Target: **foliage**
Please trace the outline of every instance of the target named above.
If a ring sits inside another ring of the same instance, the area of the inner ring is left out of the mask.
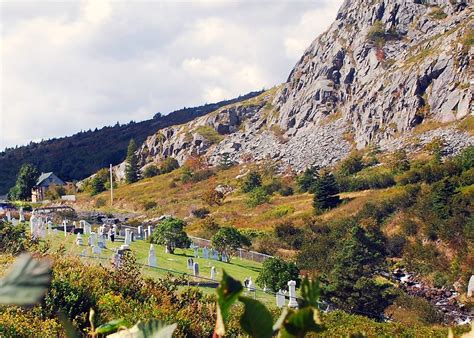
[[[338,205],[340,200],[338,195],[339,191],[338,188],[337,183],[332,173],[326,171],[321,174],[320,178],[316,182],[312,191],[314,194],[313,205],[316,213],[320,213],[328,209],[333,208]]]
[[[177,160],[175,158],[171,157],[167,157],[161,162],[160,167],[160,172],[161,174],[165,174],[173,171],[174,170],[179,168],[179,164]]]
[[[401,149],[396,151],[391,155],[391,156],[388,163],[389,166],[394,173],[398,173],[406,171],[410,169],[410,164],[406,153],[405,150]]]
[[[156,201],[150,200],[146,200],[148,201],[143,202],[143,206],[144,210],[150,210],[154,208],[158,205]]]
[[[267,203],[270,201],[270,197],[267,192],[263,187],[259,187],[255,188],[251,191],[250,192],[246,201],[247,206],[252,207],[252,208],[262,204]]]
[[[272,291],[276,292],[279,290],[287,290],[288,286],[287,284],[290,280],[294,280],[297,284],[297,288],[300,284],[299,271],[296,265],[292,262],[288,262],[280,258],[275,257],[273,258],[269,258],[264,261],[262,269],[256,281],[257,285],[270,288]]]
[[[165,245],[170,253],[174,253],[175,248],[186,248],[190,246],[191,242],[184,230],[186,223],[180,219],[174,218],[168,218],[160,222],[159,222],[153,232],[151,241],[156,244]]]
[[[318,171],[317,167],[313,166],[306,169],[297,179],[297,185],[300,192],[311,192],[317,181],[319,177]]]
[[[27,237],[25,229],[23,225],[14,226],[10,223],[0,220],[0,253],[5,253],[12,254],[16,255],[24,251],[28,248],[29,244],[29,238]]]
[[[218,133],[213,127],[209,126],[199,126],[195,131],[195,132],[203,137],[211,144],[218,144],[223,138],[223,136]]]
[[[252,191],[254,189],[258,187],[261,187],[262,183],[262,179],[260,174],[256,171],[250,171],[247,175],[242,178],[241,184],[241,188],[244,193],[248,193]]]
[[[295,249],[300,249],[304,240],[304,231],[300,228],[294,226],[292,222],[286,221],[287,222],[278,223],[275,227],[274,232],[276,237],[279,241],[287,244],[290,248]]]
[[[37,181],[39,177],[39,172],[37,168],[31,164],[25,163],[21,167],[18,173],[15,185],[11,188],[8,194],[10,200],[31,200],[31,189],[35,186]]]
[[[91,180],[90,187],[90,192],[92,196],[100,193],[106,190],[106,185],[109,181],[110,180],[109,175],[109,170],[106,168],[102,168],[97,172]],[[109,186],[110,188],[110,184],[109,182]]]
[[[387,285],[382,285],[375,282],[372,277],[375,270],[382,260],[384,251],[382,241],[378,238],[371,236],[364,229],[357,225],[353,225],[347,239],[343,242],[341,251],[337,254],[335,264],[333,269],[328,276],[328,283],[324,292],[337,307],[351,313],[357,313],[367,315],[371,317],[379,317],[383,311],[390,303],[393,298]]]
[[[221,227],[217,232],[212,238],[211,240],[213,248],[218,252],[221,256],[224,255],[228,258],[228,262],[230,262],[237,252],[238,249],[244,246],[250,246],[250,241],[240,231],[233,227]]]
[[[193,216],[197,218],[202,219],[206,218],[206,217],[210,212],[210,210],[204,207],[202,208],[193,209],[191,213],[192,213]]]
[[[342,160],[338,166],[337,174],[339,175],[346,176],[352,175],[362,170],[363,168],[362,156],[360,154],[356,153],[351,153],[346,159]]]
[[[132,183],[137,182],[140,178],[140,168],[138,156],[136,155],[137,147],[135,140],[131,139],[128,146],[127,151],[126,163],[125,174],[125,179],[126,183]]]
[[[212,186],[210,188],[203,193],[201,199],[202,197],[203,202],[204,202],[210,206],[219,205],[223,204],[224,194],[220,191],[216,190],[216,187]]]
[[[367,35],[367,40],[379,46],[383,45],[385,43],[386,37],[386,33],[384,25],[380,20],[376,20],[373,25],[370,29]]]
[[[160,170],[156,165],[152,164],[147,166],[146,166],[144,170],[143,171],[143,177],[146,178],[150,178],[156,176],[160,174]]]
[[[235,165],[236,163],[231,159],[229,154],[227,153],[225,153],[220,157],[218,167],[221,170],[225,170],[229,169]]]

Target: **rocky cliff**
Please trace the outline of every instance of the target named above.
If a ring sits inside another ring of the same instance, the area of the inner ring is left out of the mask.
[[[225,153],[237,161],[268,158],[277,159],[300,170],[311,164],[330,165],[347,155],[353,147],[361,148],[374,143],[388,147],[396,139],[407,134],[418,125],[434,120],[442,122],[456,121],[471,113],[472,89],[470,85],[472,74],[470,67],[473,39],[473,6],[466,0],[345,0],[334,22],[327,31],[315,39],[294,67],[285,83],[247,101],[225,107],[186,124],[167,128],[148,138],[139,151],[143,166],[171,155],[183,163],[190,154],[206,155],[211,163],[217,163]],[[462,146],[474,143],[472,136],[450,129]]]

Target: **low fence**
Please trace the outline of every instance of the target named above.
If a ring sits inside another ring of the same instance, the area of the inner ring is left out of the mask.
[[[241,248],[239,247],[237,257],[240,259],[244,259],[260,263],[262,263],[269,258],[273,258],[273,256],[253,251]],[[193,243],[198,246],[202,248],[206,247],[211,249],[212,245],[210,240],[193,236],[189,236]],[[121,230],[120,231],[120,235],[123,236],[126,229],[130,229],[136,237],[138,234],[138,228],[136,227],[121,225],[119,225]]]

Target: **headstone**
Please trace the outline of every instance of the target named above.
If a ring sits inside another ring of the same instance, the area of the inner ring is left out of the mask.
[[[147,227],[148,231],[148,236],[151,236],[152,232],[152,226],[149,226]]]
[[[125,250],[130,250],[130,246],[125,244],[120,246],[120,250],[124,251]]]
[[[120,267],[121,263],[121,256],[118,252],[114,252],[112,255],[111,260],[112,265],[116,268]]]
[[[280,308],[284,307],[285,305],[285,294],[281,291],[283,290],[278,290],[278,292],[276,294],[276,306]]]
[[[474,275],[472,275],[469,280],[468,285],[467,296],[469,297],[473,297],[474,293]]]
[[[216,268],[213,266],[212,265],[210,272],[210,279],[212,280],[216,280]]]
[[[95,232],[91,232],[89,237],[88,244],[90,246],[95,246],[95,245],[97,238],[97,237]]]
[[[200,276],[199,275],[199,264],[196,262],[194,262],[193,267],[193,275],[196,277]]]
[[[199,248],[200,247],[196,246],[194,248],[194,257],[197,258],[199,257]]]
[[[148,239],[148,230],[146,229],[143,230],[143,236],[145,237],[143,237],[145,241]]]
[[[46,227],[43,220],[40,220],[39,227],[39,234],[40,238],[44,239],[45,237],[46,239]]]
[[[62,223],[63,227],[64,235],[66,238],[67,234],[67,221],[65,220],[64,219]]]
[[[86,221],[83,221],[83,229],[84,229],[83,233],[86,234],[90,235],[92,231],[91,226],[91,224]]]
[[[252,281],[251,277],[249,277],[248,284],[247,283],[247,288],[249,292],[253,292],[255,291],[255,287]]]
[[[83,245],[83,241],[82,236],[80,233],[77,233],[76,241],[76,245],[81,246]]]
[[[203,250],[203,258],[205,259],[209,259],[209,249],[206,247],[204,247]]]
[[[76,221],[73,221],[73,227],[76,228],[77,226],[77,225]]]
[[[95,254],[100,255],[102,250],[99,246],[93,246],[92,249],[92,253]]]
[[[11,218],[12,220],[11,216],[11,212],[9,211],[6,212],[7,221],[10,222],[11,222]]]
[[[56,235],[58,234],[58,230],[57,229],[53,229],[53,234]]]
[[[156,262],[156,256],[155,251],[152,243],[150,246],[148,258],[148,265],[154,267],[158,266],[157,265]]]
[[[11,222],[13,226],[17,226],[19,223],[19,221],[17,219],[13,218],[12,218]]]
[[[192,270],[193,268],[193,266],[194,262],[192,258],[188,258],[187,263],[187,269]]]
[[[226,262],[228,262],[228,258],[226,254],[223,253],[222,256],[222,262],[228,263]]]
[[[23,222],[25,221],[24,210],[23,212],[23,207],[21,207],[19,213],[19,222]]]
[[[219,258],[218,252],[214,250],[212,259],[214,260],[218,260]]]
[[[105,237],[104,235],[100,235],[98,238],[98,246],[101,248],[106,248]]]
[[[128,229],[125,229],[125,235],[124,244],[126,245],[130,245],[131,242],[130,229],[126,228]]]
[[[288,307],[293,308],[298,308],[298,304],[296,300],[296,282],[292,280],[291,279],[288,283],[289,291],[289,300]]]
[[[47,223],[48,234],[50,234],[52,231],[52,223],[53,222],[49,221]]]
[[[165,245],[165,253],[170,253],[168,246],[169,245]]]
[[[141,239],[143,239],[143,226],[138,226],[137,230],[138,234],[138,236],[137,237]]]

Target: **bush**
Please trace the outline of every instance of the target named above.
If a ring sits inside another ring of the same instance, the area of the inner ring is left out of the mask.
[[[239,247],[240,248],[243,246],[249,246],[250,242],[248,238],[235,228],[233,227],[221,227],[217,232],[211,239],[212,246],[221,256],[224,255],[226,256],[229,263],[236,253]]]
[[[202,201],[211,206],[216,205],[221,205],[223,201],[224,197],[224,195],[221,191],[217,191],[215,187],[212,187],[205,191],[201,197]]]
[[[248,193],[258,187],[261,187],[262,183],[262,179],[260,174],[256,171],[252,171],[242,178],[241,184],[241,188],[244,193]]]
[[[384,44],[386,40],[386,33],[385,28],[383,24],[380,20],[376,20],[370,29],[367,35],[367,40],[380,46]]]
[[[187,248],[191,245],[191,241],[184,230],[186,223],[180,219],[174,218],[168,218],[158,223],[152,234],[151,242],[161,245],[165,245],[169,253],[173,254],[176,247],[177,248]]]
[[[276,225],[274,231],[276,237],[279,241],[284,243],[288,245],[292,249],[297,249],[297,250],[301,249],[302,245],[304,241],[304,231],[300,228],[295,227],[292,222],[288,221],[287,222],[283,222]]]
[[[160,172],[163,174],[165,174],[173,171],[174,170],[179,168],[179,164],[177,160],[171,157],[168,157],[161,162],[160,168]]]
[[[352,175],[362,170],[363,168],[362,156],[360,154],[354,153],[348,157],[340,162],[339,167],[337,171],[338,175],[347,176]]]
[[[387,239],[386,247],[390,257],[402,257],[403,251],[406,245],[407,241],[405,237],[397,234]]]
[[[152,164],[150,165],[148,165],[143,171],[143,177],[146,178],[150,178],[158,175],[159,173],[160,175],[160,171],[159,169],[156,165]]]
[[[266,287],[270,289],[274,292],[276,292],[279,290],[288,290],[288,281],[293,280],[297,283],[297,287],[300,284],[299,271],[295,264],[292,262],[287,262],[279,258],[273,257],[275,258],[269,258],[264,261],[261,271],[258,276],[256,280],[256,284],[262,287]]]
[[[204,219],[210,212],[208,208],[202,207],[204,208],[200,208],[192,210],[192,215],[197,218],[202,219]]]
[[[288,186],[283,186],[279,189],[278,193],[282,196],[290,196],[294,194],[294,191],[292,187]]]
[[[149,210],[154,208],[158,205],[156,201],[150,200],[146,200],[148,201],[143,202],[143,206],[144,210]]]
[[[247,206],[252,207],[252,208],[262,204],[267,203],[270,201],[270,197],[267,193],[265,189],[263,187],[259,187],[254,189],[250,192],[248,197],[246,201]]]
[[[106,204],[106,200],[104,199],[105,198],[99,197],[95,200],[94,205],[95,208],[100,208],[105,206]]]

